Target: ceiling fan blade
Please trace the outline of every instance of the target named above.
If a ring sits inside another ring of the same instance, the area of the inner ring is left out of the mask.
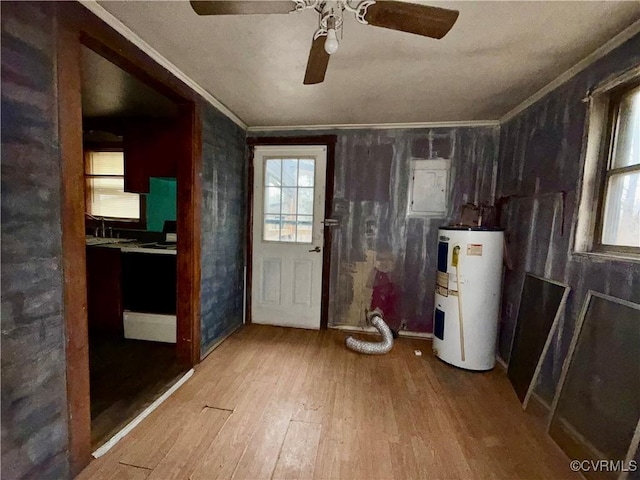
[[[459,15],[458,11],[423,5],[396,1],[381,0],[368,7],[365,19],[369,24],[380,27],[412,33],[419,35],[440,39],[452,28]]]
[[[330,56],[324,49],[325,37],[321,36],[313,40],[310,52],[303,84],[307,85],[323,83]]]
[[[253,14],[286,14],[295,10],[295,2],[291,0],[273,1],[275,0],[256,0],[252,1],[236,0],[214,1],[216,0],[189,0],[194,11],[199,15],[230,15]]]

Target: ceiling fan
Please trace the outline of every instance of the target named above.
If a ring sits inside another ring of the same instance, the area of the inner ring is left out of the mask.
[[[344,11],[353,13],[358,22],[365,25],[371,25],[439,39],[443,37],[452,28],[458,17],[459,11],[399,1],[381,0],[362,0],[357,3],[353,0],[255,0],[251,1],[237,0],[210,1],[206,0],[190,0],[191,6],[198,15],[286,14],[314,8],[320,14],[319,27],[314,34],[304,79],[304,85],[322,83],[324,79],[330,56],[338,51],[339,44],[337,32],[341,32]]]

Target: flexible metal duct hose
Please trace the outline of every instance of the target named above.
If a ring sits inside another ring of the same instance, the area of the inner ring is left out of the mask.
[[[378,342],[370,342],[356,339],[350,336],[346,338],[345,343],[348,348],[359,353],[372,354],[384,354],[389,352],[393,346],[393,336],[391,330],[384,321],[380,313],[377,309],[368,314],[368,319],[372,326],[376,328],[382,336],[382,341]]]

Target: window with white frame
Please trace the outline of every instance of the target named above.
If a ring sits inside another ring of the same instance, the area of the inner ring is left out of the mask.
[[[576,252],[590,252],[608,255],[620,255],[637,258],[640,254],[640,65],[615,78],[610,79],[595,87],[588,96],[589,108],[581,192],[574,246]]]
[[[91,216],[110,219],[128,221],[140,221],[140,195],[124,191],[124,155],[122,151],[91,151],[86,153],[85,171],[86,187],[86,212]]]
[[[596,251],[615,251],[633,253],[640,253],[640,81],[622,86],[609,94],[608,116],[600,162],[601,176],[598,214],[593,245]]]

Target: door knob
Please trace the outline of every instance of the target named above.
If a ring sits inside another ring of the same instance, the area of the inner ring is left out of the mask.
[[[311,253],[312,252],[318,253],[321,252],[321,248],[318,246],[317,246],[313,249],[308,251]]]

